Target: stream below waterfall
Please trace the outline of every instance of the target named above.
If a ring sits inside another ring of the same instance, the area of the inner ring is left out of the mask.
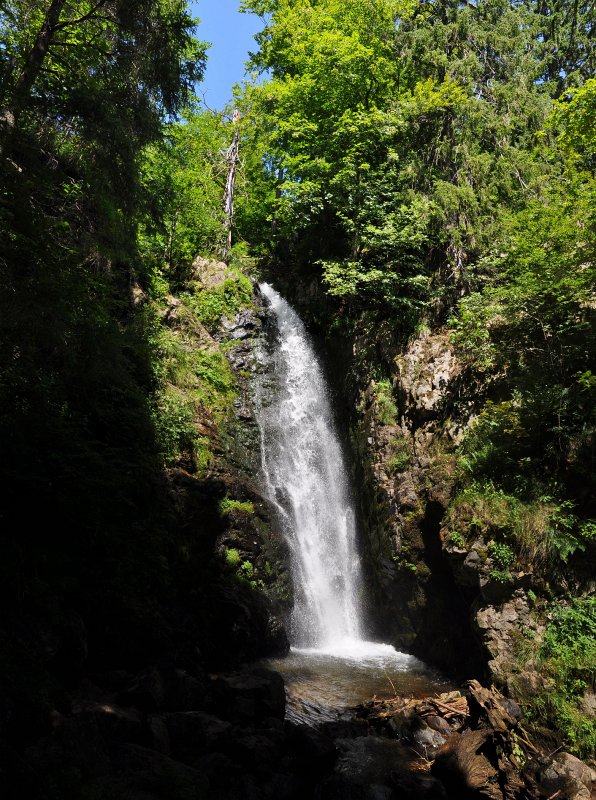
[[[287,718],[312,724],[334,720],[350,709],[373,698],[387,699],[397,695],[425,696],[437,692],[447,691],[455,687],[439,674],[414,657],[397,651],[389,645],[370,643],[368,648],[363,647],[359,653],[353,649],[347,653],[329,652],[313,649],[292,649],[286,658],[268,660],[267,666],[283,675],[287,694]]]
[[[366,594],[357,542],[356,517],[348,472],[336,429],[327,385],[310,337],[298,313],[266,282],[259,287],[270,308],[274,323],[270,336],[257,353],[259,367],[255,390],[255,411],[261,439],[261,468],[265,494],[273,507],[289,549],[295,600],[289,630],[292,648],[287,658],[268,661],[268,665],[283,675],[288,695],[288,715],[309,723],[332,720],[347,709],[374,697],[384,698],[399,694],[425,694],[450,688],[444,679],[413,656],[396,651],[391,645],[367,640],[364,612]]]

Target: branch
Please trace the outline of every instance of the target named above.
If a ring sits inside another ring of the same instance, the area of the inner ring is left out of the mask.
[[[104,6],[107,0],[98,0],[97,4],[86,14],[82,16],[77,19],[65,21],[57,24],[53,29],[56,32],[64,29],[70,26],[79,24],[84,22],[93,17],[100,8]]]

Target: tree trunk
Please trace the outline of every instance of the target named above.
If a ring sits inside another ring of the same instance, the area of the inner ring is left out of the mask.
[[[0,155],[4,155],[6,151],[8,142],[16,126],[19,116],[26,105],[28,98],[46,57],[60,19],[66,0],[52,0],[46,14],[42,27],[38,33],[33,46],[27,55],[22,69],[16,81],[11,100],[10,107],[0,112]]]
[[[227,160],[228,170],[223,202],[225,219],[224,224],[226,232],[226,238],[223,255],[225,261],[228,257],[231,249],[232,241],[232,228],[234,208],[234,195],[237,165],[239,162],[239,131],[236,127],[232,143],[227,152]]]

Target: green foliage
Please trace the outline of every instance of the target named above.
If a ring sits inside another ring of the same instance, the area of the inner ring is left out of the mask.
[[[174,387],[167,386],[159,396],[155,411],[155,426],[162,456],[166,464],[174,461],[182,451],[192,449],[195,443],[196,433],[194,421],[194,408],[188,398]]]
[[[189,305],[200,321],[208,328],[212,330],[216,327],[222,317],[233,318],[240,309],[252,306],[252,282],[244,275],[239,273],[234,276],[226,278],[223,283],[212,288],[200,290],[188,298]]]
[[[490,577],[505,584],[511,580],[511,575],[510,568],[514,561],[515,556],[512,550],[506,543],[491,541],[488,546],[488,552],[492,559],[495,566],[490,573]]]
[[[577,179],[556,186],[539,201],[534,201],[509,219],[506,234],[494,254],[481,263],[486,275],[484,288],[461,301],[457,316],[452,320],[453,338],[466,362],[480,373],[488,373],[500,381],[502,402],[487,402],[464,447],[464,463],[469,474],[503,482],[507,489],[528,495],[555,494],[562,483],[581,500],[593,478],[591,455],[596,428],[594,411],[595,387],[586,371],[586,358],[593,359],[596,352],[593,318],[596,257],[594,250],[594,188],[592,180]]]
[[[596,748],[596,722],[592,716],[581,710],[581,699],[589,692],[594,692],[596,679],[596,599],[592,597],[573,600],[569,605],[556,604],[551,611],[551,620],[538,653],[540,669],[550,681],[549,688],[530,701],[530,714],[538,724],[550,726],[562,736],[564,743],[581,757],[590,757]]]
[[[396,423],[397,417],[397,407],[394,400],[391,382],[387,379],[375,381],[374,389],[375,397],[375,417],[380,424],[387,425],[392,425]]]
[[[250,501],[239,501],[225,496],[220,502],[219,505],[220,512],[225,515],[233,513],[250,514],[254,514],[254,504]]]
[[[509,568],[512,564],[514,560],[514,554],[510,547],[506,543],[491,541],[488,546],[488,551],[495,564],[500,568],[504,570]]]
[[[479,533],[488,538],[497,537],[489,545],[489,552],[499,570],[507,571],[515,557],[534,570],[559,573],[561,568],[574,554],[587,552],[594,544],[596,526],[593,519],[583,520],[574,513],[574,504],[570,501],[556,502],[551,496],[544,496],[529,502],[507,493],[491,484],[472,484],[461,491],[450,504],[444,524],[450,529],[449,539],[455,543],[462,539],[462,546],[465,539]],[[465,537],[456,531],[463,529],[467,531]]]
[[[230,412],[232,402],[236,394],[236,381],[225,355],[213,345],[206,345],[197,339],[189,339],[185,329],[173,330],[162,326],[155,329],[152,338],[155,355],[155,371],[157,386],[156,399],[153,414],[161,455],[165,463],[170,463],[183,453],[190,454],[197,469],[203,472],[211,460],[207,438],[197,432],[196,421],[198,413],[206,414],[217,424],[222,422]],[[193,314],[186,309],[185,323],[192,329]],[[185,308],[178,306],[178,313],[184,317]]]
[[[244,576],[248,578],[248,579],[252,578],[254,572],[254,568],[251,562],[246,559],[241,565],[241,570]]]
[[[235,568],[239,566],[240,562],[240,555],[239,551],[235,548],[226,548],[225,553],[225,558],[226,564],[230,567]]]
[[[450,531],[447,538],[449,542],[459,548],[466,548],[466,541],[464,537],[460,532],[456,531]]]
[[[221,201],[225,185],[226,163],[222,153],[231,134],[220,114],[186,108],[183,121],[169,123],[162,139],[145,149],[141,166],[141,179],[146,198],[146,205],[138,229],[139,248],[146,267],[163,271],[170,281],[184,281],[194,258],[201,253],[209,254],[221,248],[224,234]]]
[[[565,563],[575,552],[585,552],[588,547],[596,543],[596,521],[592,519],[582,521],[573,513],[574,503],[570,501],[564,501],[555,507],[550,517],[548,533],[551,544],[561,560]]]
[[[594,166],[593,161],[596,154],[596,134],[593,123],[596,112],[596,78],[592,77],[580,87],[570,89],[564,99],[558,102],[555,113],[554,123],[560,130],[558,140],[564,149],[576,159],[587,166]]]
[[[294,249],[298,230],[303,257],[317,261],[325,289],[354,308],[373,308],[383,313],[399,311],[403,328],[409,331],[434,297],[449,297],[454,285],[466,285],[466,267],[494,238],[504,204],[516,204],[532,176],[545,172],[528,154],[534,133],[542,126],[549,111],[548,95],[540,85],[540,53],[533,35],[533,11],[524,5],[495,0],[472,5],[428,4],[423,8],[407,1],[381,0],[342,3],[337,0],[287,0],[273,4],[252,63],[260,70],[269,70],[270,79],[247,89],[239,100],[248,118],[260,121],[262,161],[277,198],[267,203],[266,214],[275,241]],[[257,10],[262,4],[248,2],[247,9]]]
[[[386,462],[389,470],[396,473],[402,472],[407,469],[411,462],[411,454],[405,450],[400,450],[393,453]]]
[[[410,464],[412,458],[408,441],[405,437],[398,436],[393,439],[390,444],[390,454],[386,464],[389,470],[396,473],[403,472]],[[396,409],[393,413],[393,418],[395,418]]]

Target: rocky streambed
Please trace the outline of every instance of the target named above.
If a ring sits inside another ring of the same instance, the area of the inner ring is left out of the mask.
[[[113,672],[85,680],[72,696],[69,711],[54,714],[51,731],[26,749],[10,765],[14,786],[3,783],[9,797],[50,798],[70,787],[72,798],[126,798],[130,800],[306,800],[464,800],[468,798],[589,800],[596,778],[594,771],[566,752],[540,753],[520,723],[521,713],[515,702],[470,680],[462,690],[407,693],[371,699],[348,709],[317,705],[313,691],[306,697],[303,683],[301,714],[295,680],[287,698],[282,675],[259,665],[224,673],[193,673],[163,662],[134,675],[124,672]]]

